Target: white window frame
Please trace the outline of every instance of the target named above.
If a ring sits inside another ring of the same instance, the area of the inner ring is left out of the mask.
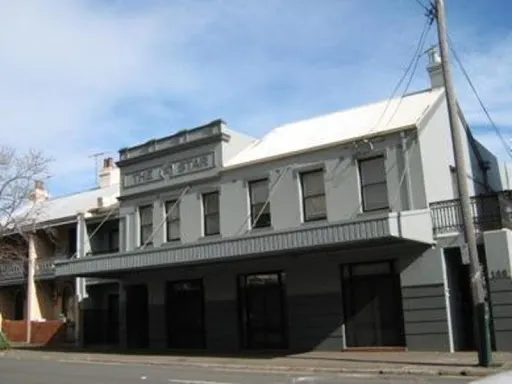
[[[151,202],[147,204],[143,204],[138,207],[139,235],[139,245],[141,246],[145,244],[148,239],[150,239],[153,233],[154,228],[153,227],[153,216],[154,206]],[[142,210],[143,210],[148,208],[151,212],[151,219],[150,223],[148,223],[144,224],[142,218]],[[146,228],[144,227],[149,227],[150,229],[149,233],[149,237],[145,239],[143,235],[143,228]],[[146,245],[152,245],[152,241],[151,241]]]
[[[363,212],[369,212],[382,211],[389,210],[390,207],[389,202],[389,198],[387,184],[386,157],[384,154],[377,154],[374,156],[366,157],[358,159],[359,184],[360,190],[361,206]],[[365,183],[365,178],[363,170],[363,164],[374,160],[380,160],[382,163],[383,172],[381,180],[375,182]],[[368,204],[367,196],[366,191],[369,187],[382,187],[386,195],[386,203],[381,205],[371,206],[373,204]]]
[[[327,209],[326,192],[324,174],[324,168],[316,168],[299,172],[299,180],[301,196],[302,210],[302,217],[304,222],[310,222],[323,220],[327,220]],[[306,192],[308,188],[305,182],[308,175],[312,175],[315,174],[321,174],[322,183],[322,187],[323,193],[319,193],[311,195],[308,195]],[[317,198],[322,196],[324,200],[324,215],[315,215],[308,217],[306,208],[307,200]]]
[[[178,199],[169,199],[164,202],[165,226],[165,242],[177,242],[181,241],[181,221],[180,202],[178,202]],[[170,232],[172,228],[172,223],[178,223],[178,237],[172,237]],[[174,206],[173,212],[169,215],[169,209],[173,207]],[[175,216],[177,213],[177,217]]]
[[[220,235],[220,191],[215,191],[205,192],[201,194],[202,207],[203,225],[203,233],[205,237],[209,236],[213,236]],[[217,200],[217,212],[207,212],[206,202],[206,198],[211,196],[216,196]],[[208,226],[208,218],[208,217],[217,216],[217,224],[218,232],[208,232],[207,228]]]

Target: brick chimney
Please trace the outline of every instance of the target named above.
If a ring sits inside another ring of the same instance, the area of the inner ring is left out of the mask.
[[[104,159],[102,168],[99,173],[99,184],[100,188],[107,188],[115,184],[119,183],[120,179],[120,175],[119,170],[115,164],[113,157],[109,157]]]
[[[436,46],[435,45],[427,50],[429,57],[429,63],[427,67],[427,70],[429,74],[431,83],[431,88],[436,88],[444,86],[444,80],[441,62],[441,58],[440,57]]]
[[[29,194],[29,199],[34,203],[46,201],[49,197],[49,194],[44,185],[44,182],[40,180],[35,180],[34,184],[34,188]]]

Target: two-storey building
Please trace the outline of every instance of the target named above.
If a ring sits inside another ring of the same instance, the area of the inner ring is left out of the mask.
[[[13,328],[8,330],[8,335],[17,341],[27,340],[26,335],[21,335],[26,329],[25,321],[44,323],[50,320],[60,320],[68,324],[69,340],[74,338],[74,326],[77,320],[77,310],[76,305],[77,289],[83,291],[86,283],[84,279],[66,278],[55,278],[55,261],[75,258],[78,252],[93,254],[109,253],[118,251],[118,218],[119,170],[115,165],[113,159],[109,158],[105,162],[98,176],[99,186],[93,189],[55,198],[50,197],[42,182],[37,181],[29,199],[33,200],[16,215],[25,215],[25,210],[30,210],[31,223],[23,234],[15,234],[0,241],[12,241],[13,236],[17,238],[18,249],[16,255],[0,255],[0,313],[3,319],[11,322]],[[32,328],[33,333],[40,332],[39,329]],[[89,284],[97,284],[94,280]]]
[[[472,348],[471,328],[466,326],[469,307],[467,261],[461,245],[461,222],[454,176],[454,158],[440,64],[435,59],[429,65],[432,87],[394,100],[378,102],[278,127],[258,140],[230,130],[222,120],[120,151],[121,189],[119,199],[119,252],[89,256],[57,262],[57,276],[111,279],[116,282],[87,289],[82,305],[85,330],[97,318],[107,319],[120,344],[128,347],[177,348],[234,351],[242,349],[337,350],[356,348],[395,348],[449,350]],[[509,348],[512,308],[506,293],[510,294],[510,253],[511,238],[506,210],[507,196],[501,192],[506,169],[472,137],[468,129],[466,156],[471,163],[469,177],[473,201],[483,265],[491,278],[488,283],[494,317],[493,328],[499,349]]]

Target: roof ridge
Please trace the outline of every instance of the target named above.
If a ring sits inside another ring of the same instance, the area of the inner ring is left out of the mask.
[[[344,109],[339,109],[334,111],[321,114],[304,119],[297,120],[280,125],[272,129],[266,134],[263,137],[271,134],[275,131],[286,127],[300,123],[304,123],[312,121],[323,117],[327,117],[338,114],[342,113],[346,113],[369,107],[373,107],[377,105],[382,103],[386,103],[396,101],[403,98],[414,96],[425,93],[432,92],[434,89],[428,88],[421,90],[412,92],[404,95],[391,98],[387,99],[382,99],[372,102],[364,104],[357,105]]]

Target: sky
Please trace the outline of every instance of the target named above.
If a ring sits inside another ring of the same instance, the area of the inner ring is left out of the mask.
[[[0,0],[0,144],[10,145],[22,152],[30,148],[40,149],[53,159],[47,185],[52,196],[56,196],[94,187],[96,170],[93,155],[100,152],[117,158],[119,149],[222,118],[230,128],[260,137],[274,127],[289,122],[388,98],[413,56],[425,19],[424,11],[416,0],[243,0],[26,0],[20,1]],[[446,0],[448,29],[455,48],[496,124],[508,141],[512,136],[512,32],[508,15],[512,14],[512,2],[508,0],[485,1],[481,0]],[[504,161],[510,160],[456,65],[454,71],[458,97],[475,135]],[[420,60],[409,91],[429,88],[425,54]],[[427,46],[436,42],[435,23],[427,37]]]

